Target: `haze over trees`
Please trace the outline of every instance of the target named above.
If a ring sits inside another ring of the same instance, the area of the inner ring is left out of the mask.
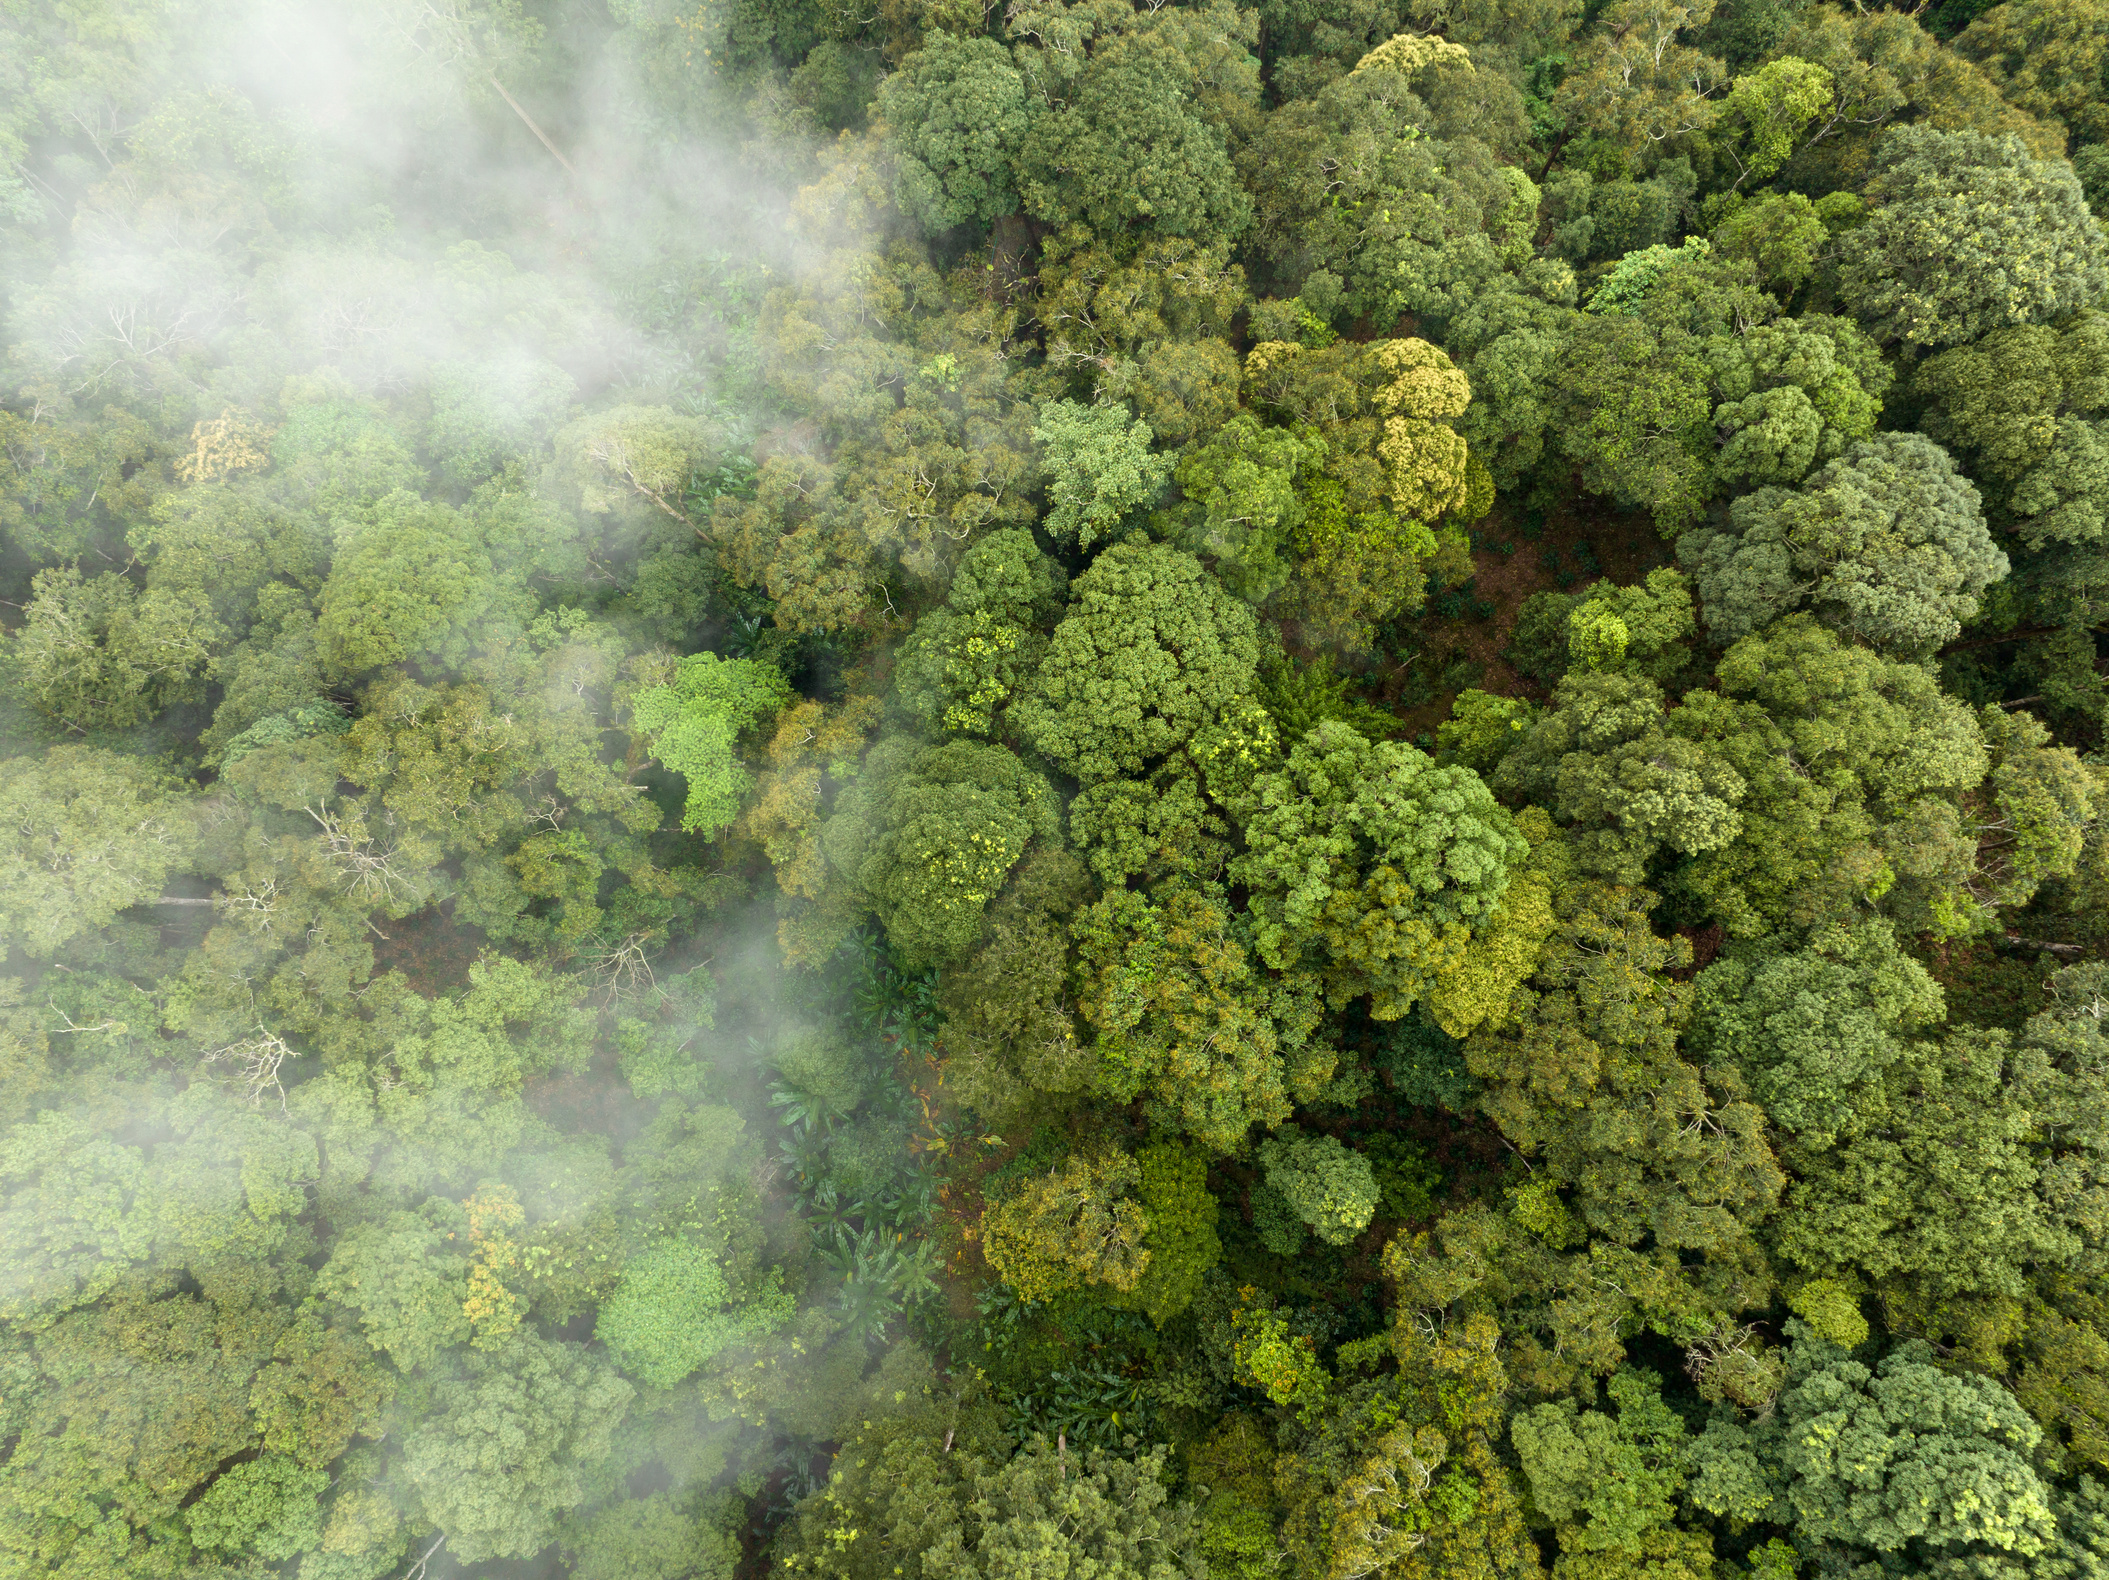
[[[2109,268],[2109,14],[2100,0],[1945,0],[1913,9],[1793,0],[1186,0],[839,0],[7,1],[0,38],[0,1576],[60,1580],[892,1580],[2091,1580],[2109,1561]]]

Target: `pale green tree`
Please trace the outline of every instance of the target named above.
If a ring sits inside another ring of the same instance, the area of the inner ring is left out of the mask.
[[[66,745],[0,763],[0,907],[0,925],[11,942],[44,957],[81,932],[107,925],[122,910],[158,896],[168,875],[187,865],[196,832],[193,816],[177,784],[139,758],[79,745]]]
[[[738,819],[744,795],[752,782],[736,751],[742,735],[777,716],[791,696],[790,687],[774,664],[752,659],[723,659],[705,651],[683,658],[666,684],[639,690],[631,707],[637,729],[647,735],[652,755],[687,781],[688,791],[682,827],[714,837]]]
[[[1050,508],[1043,523],[1049,533],[1058,537],[1075,537],[1083,548],[1114,534],[1124,521],[1156,500],[1171,475],[1171,460],[1151,452],[1152,432],[1147,424],[1131,418],[1124,407],[1063,400],[1042,407],[1032,436],[1041,445],[1049,477]]]
[[[532,1555],[553,1539],[558,1518],[583,1502],[596,1473],[612,1452],[612,1437],[635,1391],[582,1345],[546,1341],[525,1330],[497,1352],[466,1351],[433,1389],[431,1413],[408,1433],[402,1448],[403,1474],[424,1515],[445,1534],[450,1550],[463,1562]]]

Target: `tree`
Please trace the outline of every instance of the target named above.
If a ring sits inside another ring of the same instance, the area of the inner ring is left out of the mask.
[[[1983,67],[2007,99],[2018,108],[2040,119],[2062,123],[2078,143],[2098,144],[2109,138],[2109,117],[2094,86],[2103,79],[2109,20],[2099,5],[2085,0],[2024,0],[2019,6],[1988,8],[1954,39],[1955,52]]]
[[[1109,1304],[1139,1307],[1160,1329],[1190,1306],[1202,1288],[1205,1275],[1221,1259],[1222,1249],[1216,1230],[1218,1203],[1207,1187],[1208,1159],[1203,1153],[1173,1143],[1152,1143],[1136,1152],[1139,1176],[1134,1190],[1146,1224],[1141,1248],[1149,1260],[1133,1290],[1106,1295]]]
[[[174,783],[141,759],[86,746],[67,745],[0,763],[0,825],[9,831],[0,851],[0,925],[10,941],[44,958],[81,933],[108,925],[122,910],[158,895],[167,876],[188,863],[196,834],[193,816]]]
[[[1559,922],[1534,955],[1526,979],[1465,1041],[1464,1064],[1481,1085],[1478,1104],[1542,1179],[1564,1190],[1579,1223],[1606,1245],[1660,1247],[1737,1271],[1756,1260],[1751,1235],[1776,1206],[1785,1182],[1765,1136],[1766,1114],[1751,1098],[1752,1077],[1724,1059],[1697,1060],[1688,1045],[1694,993],[1670,974],[1689,963],[1682,939],[1658,937],[1647,920],[1648,893],[1574,882],[1555,841],[1542,841],[1534,861],[1551,881]]]
[[[1682,37],[1703,27],[1715,11],[1708,0],[1616,0],[1600,18],[1601,31],[1587,39],[1577,69],[1561,83],[1558,102],[1563,111],[1581,125],[1633,152],[1711,127],[1720,112],[1706,95],[1727,76],[1722,63],[1685,43]]]
[[[1306,1225],[1330,1246],[1350,1244],[1368,1225],[1378,1205],[1379,1191],[1368,1161],[1330,1136],[1311,1137],[1289,1124],[1260,1145],[1258,1159],[1266,1177],[1266,1189],[1275,1199],[1275,1217],[1284,1206],[1296,1228],[1288,1247],[1292,1250]],[[1269,1208],[1256,1205],[1255,1212],[1264,1220]],[[1283,1249],[1270,1238],[1270,1249]]]
[[[1235,236],[1250,224],[1251,202],[1239,185],[1219,129],[1198,113],[1192,95],[1193,67],[1163,29],[1119,33],[1096,44],[1060,108],[1036,107],[1015,164],[1025,212],[1055,226],[1081,221],[1100,237],[1116,239],[1138,230],[1189,238]]]
[[[1775,1125],[1819,1145],[1869,1122],[1852,1104],[1868,1095],[1870,1082],[1903,1054],[1900,1038],[1940,1023],[1946,1010],[1941,990],[1918,962],[1901,953],[1890,925],[1875,920],[1860,927],[1826,927],[1797,950],[1761,947],[1725,958],[1700,975],[1694,1043],[1715,1060],[1739,1066]]]
[[[738,1539],[721,1528],[722,1519],[705,1503],[702,1508],[674,1493],[661,1492],[648,1497],[611,1503],[565,1536],[565,1545],[576,1553],[572,1573],[582,1580],[732,1580],[740,1554]]]
[[[1719,106],[1719,117],[1742,135],[1722,140],[1738,167],[1737,189],[1747,182],[1764,182],[1783,165],[1811,122],[1829,107],[1833,97],[1831,75],[1824,67],[1788,55],[1768,62],[1755,72],[1735,79]]]
[[[1391,742],[1372,743],[1344,724],[1326,722],[1291,749],[1282,768],[1261,773],[1239,811],[1247,850],[1231,864],[1232,877],[1251,889],[1255,951],[1275,969],[1320,971],[1335,1004],[1368,992],[1376,1017],[1395,1020],[1426,992],[1491,914],[1526,846],[1478,776],[1462,765],[1438,766],[1413,747]]]
[[[1799,483],[1814,465],[1840,457],[1854,441],[1872,440],[1893,375],[1877,349],[1850,320],[1812,313],[1798,319],[1749,326],[1731,339],[1715,339],[1709,346],[1719,400],[1714,419],[1720,443],[1714,467],[1717,482],[1733,487]]]
[[[1811,927],[1875,904],[1911,927],[1967,933],[1982,915],[1969,893],[1976,841],[1965,832],[1957,802],[1982,782],[1987,766],[1982,730],[1961,702],[1944,694],[1926,669],[1847,645],[1807,615],[1791,615],[1731,647],[1717,666],[1718,692],[1688,692],[1668,728],[1725,763],[1746,787],[1736,806],[1741,828],[1727,841],[1697,853],[1675,881],[1735,936],[1751,937],[1782,926]]]
[[[1519,1412],[1509,1429],[1536,1507],[1555,1522],[1563,1555],[1554,1575],[1588,1572],[1585,1554],[1640,1554],[1647,1537],[1672,1525],[1675,1500],[1686,1481],[1682,1452],[1687,1430],[1681,1418],[1662,1401],[1660,1377],[1642,1370],[1623,1368],[1609,1380],[1607,1391],[1617,1411],[1578,1410],[1572,1399]]]
[[[1467,448],[1449,425],[1464,414],[1472,397],[1468,380],[1441,350],[1418,339],[1372,342],[1363,354],[1380,373],[1371,404],[1385,418],[1383,437],[1376,450],[1388,473],[1392,503],[1402,515],[1427,520],[1463,510],[1468,500]]]
[[[1768,487],[1733,502],[1730,531],[1697,530],[1680,539],[1679,555],[1695,572],[1713,636],[1723,643],[1736,641],[1806,602],[1824,622],[1898,657],[1924,657],[1951,639],[1975,616],[1986,588],[2005,577],[2009,565],[1986,528],[1976,491],[1939,446],[1916,434],[1884,434],[1860,444],[1810,477],[1799,491]]]
[[[1539,193],[1521,169],[1504,163],[1489,143],[1504,140],[1499,112],[1438,117],[1415,89],[1428,75],[1404,73],[1379,65],[1334,79],[1313,94],[1283,103],[1237,152],[1256,213],[1253,242],[1285,278],[1305,278],[1318,268],[1338,281],[1338,311],[1385,325],[1410,312],[1426,329],[1446,322],[1528,260]],[[1476,87],[1483,103],[1499,79],[1467,69],[1454,75]]]
[[[376,502],[372,520],[352,526],[341,544],[321,593],[316,633],[320,656],[329,673],[346,679],[413,658],[431,658],[457,667],[466,657],[472,636],[502,608],[506,595],[495,582],[490,559],[455,510],[400,489]]]
[[[1659,687],[1643,676],[1607,671],[1576,671],[1559,682],[1551,710],[1524,734],[1495,770],[1495,784],[1550,803],[1555,816],[1574,830],[1569,839],[1581,868],[1620,884],[1639,884],[1657,852],[1666,849],[1688,856],[1728,846],[1739,834],[1746,780],[1721,753],[1671,731]]]
[[[1070,610],[1056,629],[1051,648],[1028,694],[1012,707],[1012,719],[1028,741],[1062,769],[1085,781],[1140,776],[1156,761],[1187,742],[1201,727],[1227,715],[1250,690],[1259,655],[1255,621],[1249,610],[1226,594],[1190,554],[1163,544],[1119,543],[1099,556],[1073,584]]]
[[[963,38],[937,30],[879,85],[878,106],[896,162],[894,201],[930,235],[970,222],[989,224],[1017,208],[1010,167],[1029,125],[1026,85],[1001,45],[990,38]]]
[[[683,658],[668,683],[639,690],[631,706],[636,728],[649,736],[649,750],[664,766],[688,780],[688,796],[682,819],[683,829],[714,837],[736,820],[751,779],[734,751],[741,735],[780,712],[792,693],[776,667],[762,660],[723,659],[705,651]]]
[[[594,1334],[624,1368],[653,1388],[672,1388],[727,1346],[762,1336],[784,1323],[791,1315],[791,1296],[771,1285],[738,1300],[715,1256],[707,1248],[676,1239],[628,1258],[616,1289],[599,1305]]]
[[[684,416],[665,407],[623,405],[582,417],[556,434],[551,481],[560,494],[588,515],[609,517],[634,529],[656,515],[685,525],[684,504],[692,475],[709,467],[714,447],[708,426],[698,417]]]
[[[1568,646],[1575,662],[1584,668],[1626,669],[1666,683],[1689,663],[1690,651],[1686,643],[1696,630],[1691,592],[1682,574],[1665,567],[1649,572],[1643,583],[1622,587],[1607,580],[1596,583],[1568,614]]]
[[[928,729],[986,735],[994,730],[997,715],[1020,690],[1044,654],[1046,643],[1036,630],[1050,624],[1060,605],[1066,577],[1022,529],[1001,529],[978,540],[960,562],[943,608],[923,615],[903,644],[894,682],[904,704]]]
[[[1180,454],[1176,474],[1184,499],[1174,515],[1180,545],[1214,560],[1218,578],[1228,589],[1255,604],[1263,603],[1289,579],[1290,567],[1281,551],[1306,514],[1297,486],[1299,475],[1322,463],[1327,447],[1315,434],[1262,426],[1251,414],[1238,413],[1205,440],[1188,445]]]
[[[75,731],[122,729],[137,725],[175,703],[202,700],[205,671],[228,632],[201,603],[160,587],[142,593],[134,580],[112,572],[85,581],[72,566],[39,571],[33,581],[35,593],[15,646],[24,685],[37,709]]]
[[[1901,1345],[1872,1370],[1797,1322],[1789,1322],[1788,1383],[1774,1412],[1752,1426],[1717,1417],[1693,1443],[1691,1498],[1703,1510],[1788,1527],[1799,1542],[1932,1557],[1991,1549],[2025,1558],[2044,1551],[2056,1530],[2048,1491],[2026,1460],[2042,1435],[2005,1390],[1986,1377],[1940,1369],[1923,1343]]]
[[[1313,1098],[1333,1072],[1335,1053],[1313,1037],[1322,1017],[1318,981],[1306,972],[1272,977],[1257,965],[1220,887],[1169,883],[1158,897],[1117,889],[1079,913],[1071,931],[1077,947],[1078,1013],[1095,1028],[1100,1090],[1124,1102],[1145,1095],[1162,1118],[1220,1154],[1235,1150],[1255,1122],[1276,1126],[1289,1116],[1293,1101]]]
[[[1690,335],[1678,330],[1663,332],[1630,314],[1597,310],[1603,289],[1580,318],[1551,383],[1557,392],[1555,427],[1563,453],[1580,468],[1582,484],[1592,491],[1649,508],[1665,535],[1673,535],[1695,517],[1709,484],[1713,437],[1707,363]]]
[[[363,1334],[374,1349],[385,1352],[400,1371],[408,1373],[430,1366],[446,1351],[466,1339],[469,1329],[462,1311],[469,1271],[465,1257],[449,1248],[450,1233],[440,1225],[444,1215],[429,1210],[421,1214],[401,1210],[379,1220],[353,1226],[339,1238],[316,1283],[317,1293],[357,1313]]]
[[[1345,489],[1332,477],[1312,478],[1305,487],[1299,522],[1290,535],[1292,582],[1285,601],[1299,616],[1309,639],[1364,651],[1376,646],[1378,626],[1393,616],[1416,609],[1426,601],[1427,565],[1440,553],[1436,535],[1422,522],[1381,509],[1350,513]]]
[[[1151,1264],[1152,1253],[1142,1245],[1149,1224],[1140,1205],[1128,1196],[1140,1183],[1140,1169],[1134,1158],[1119,1151],[1106,1151],[1093,1155],[1073,1153],[1045,1173],[1033,1175],[984,1208],[981,1235],[985,1257],[1022,1299],[1043,1300],[1080,1282],[1104,1284],[1119,1292],[1133,1292]]]
[[[1421,1580],[1442,1576],[1536,1580],[1543,1573],[1512,1472],[1492,1445],[1502,1433],[1507,1376],[1496,1350],[1497,1325],[1482,1314],[1429,1334],[1402,1308],[1387,1345],[1397,1362],[1396,1375],[1353,1378],[1346,1374],[1382,1353],[1371,1339],[1327,1391],[1327,1397],[1282,1432],[1285,1450],[1273,1464],[1273,1484],[1287,1508],[1280,1540],[1298,1573],[1351,1575],[1381,1572]]]
[[[1059,835],[1059,807],[1045,779],[1006,748],[963,740],[920,751],[911,740],[884,742],[867,757],[862,779],[842,793],[822,839],[832,865],[852,878],[882,921],[898,958],[912,969],[958,960],[980,939],[985,909],[1032,842],[1053,843]]]
[[[1878,148],[1866,194],[1872,206],[1868,220],[1839,239],[1840,296],[1881,340],[1936,347],[1964,343],[2006,326],[2056,320],[2091,302],[2109,287],[2109,261],[2102,236],[2069,165],[2036,157],[2016,138],[1902,125],[1888,131]]]
[[[1106,405],[1088,406],[1067,399],[1042,407],[1032,437],[1043,446],[1047,468],[1052,475],[1049,510],[1044,523],[1051,536],[1077,538],[1081,547],[1113,535],[1131,514],[1155,501],[1171,474],[1171,461],[1150,451],[1152,432],[1144,422],[1130,420],[1124,407]]]
[[[1806,949],[1715,965],[1701,987],[1700,1041],[1718,1058],[1737,1062],[1782,1132],[1781,1160],[1794,1179],[1772,1237],[1789,1259],[1825,1276],[1856,1269],[1874,1278],[1900,1278],[1940,1298],[1980,1292],[2019,1296],[2028,1264],[2061,1262],[2073,1254],[2076,1238],[2046,1213],[2036,1192],[2037,1167],[2024,1142],[2036,1125],[2034,1083],[2016,1067],[2006,1032],[1959,1028],[1936,1042],[1905,1035],[1940,1018],[1941,997],[1916,963],[1900,957],[1886,927],[1876,924],[1819,933]]]
[[[191,1540],[201,1547],[232,1553],[251,1552],[268,1561],[286,1561],[321,1544],[323,1533],[318,1497],[330,1484],[327,1471],[304,1468],[283,1455],[269,1454],[235,1466],[217,1478],[186,1514]]]
[[[465,1562],[533,1554],[554,1536],[557,1518],[585,1500],[591,1476],[611,1453],[611,1438],[635,1391],[580,1345],[548,1342],[525,1330],[496,1352],[468,1351],[433,1388],[432,1413],[409,1433],[403,1445],[403,1473],[426,1518],[444,1532],[453,1555]]]
[[[984,1405],[941,1413],[933,1408],[875,1424],[839,1455],[826,1488],[800,1506],[778,1548],[788,1573],[825,1580],[880,1580],[898,1570],[909,1580],[997,1580],[1042,1566],[1114,1580],[1202,1580],[1209,1573],[1199,1551],[1200,1523],[1194,1508],[1168,1494],[1166,1445],[1139,1453],[1131,1437],[1125,1453],[1051,1445],[1036,1435],[1008,1459]]]
[[[1048,1097],[1059,1099],[1089,1088],[1095,1060],[1078,1032],[1069,988],[1067,916],[1090,892],[1089,876],[1071,852],[1044,848],[1026,858],[1013,882],[991,907],[987,942],[967,961],[942,973],[939,991],[948,1082],[962,1102],[999,1125]]]
[[[1762,284],[1783,301],[1789,300],[1810,277],[1831,235],[1819,207],[1803,194],[1768,191],[1737,205],[1719,221],[1708,237],[1721,256],[1754,264]],[[1850,194],[1833,194],[1858,203]]]
[[[2109,502],[2109,460],[2098,419],[2109,403],[2109,318],[2089,309],[2062,326],[2022,325],[1993,331],[1973,344],[1942,352],[1924,362],[1913,383],[1928,403],[1920,424],[1928,435],[1964,456],[2000,519],[2011,522],[2032,549],[2054,542],[2084,543],[2099,540]]]

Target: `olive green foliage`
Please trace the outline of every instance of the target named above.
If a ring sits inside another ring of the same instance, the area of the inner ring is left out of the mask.
[[[1275,1125],[1288,1117],[1295,1099],[1314,1098],[1332,1073],[1336,1055],[1312,1036],[1322,1017],[1319,982],[1306,972],[1272,977],[1255,960],[1221,888],[1174,883],[1159,900],[1128,890],[1115,891],[1081,912],[1074,925],[1079,1013],[1095,1029],[1101,1089],[1126,1102],[1145,1095],[1155,1110],[1217,1152],[1234,1151],[1254,1122]]]
[[[1613,670],[1571,672],[1555,689],[1552,707],[1501,760],[1494,782],[1550,804],[1555,816],[1571,827],[1574,854],[1585,868],[1618,883],[1639,883],[1660,851],[1690,856],[1724,847],[1738,836],[1747,783],[1731,761],[1707,744],[1672,734],[1660,688],[1646,677]]]
[[[1929,403],[1921,421],[1925,432],[1967,458],[1988,500],[2033,548],[2049,542],[2090,542],[2100,538],[2105,487],[2109,482],[2100,458],[2100,437],[2095,421],[2109,399],[2109,327],[2100,314],[2088,310],[2063,326],[2028,325],[1998,330],[1969,345],[1940,353],[1924,362],[1913,381]]]
[[[1616,1411],[1577,1410],[1572,1400],[1520,1412],[1511,1424],[1511,1435],[1536,1507],[1554,1522],[1565,1554],[1642,1553],[1647,1535],[1671,1524],[1677,1495],[1686,1483],[1681,1451],[1686,1425],[1660,1398],[1660,1378],[1644,1371],[1624,1368],[1610,1379],[1607,1390]]]
[[[724,660],[706,651],[682,659],[669,684],[640,690],[632,706],[637,727],[649,735],[652,754],[689,783],[681,826],[712,836],[734,821],[751,780],[735,752],[740,735],[774,716],[788,698],[789,688],[773,665],[751,659]]]
[[[1256,604],[1264,601],[1287,581],[1290,569],[1281,552],[1291,532],[1302,523],[1305,511],[1296,489],[1298,473],[1322,461],[1326,446],[1316,435],[1262,426],[1248,414],[1241,414],[1202,441],[1183,450],[1176,475],[1185,500],[1177,536],[1183,546],[1212,560],[1222,584]]]
[[[981,537],[962,559],[942,608],[924,615],[903,645],[894,681],[903,704],[928,729],[987,736],[994,728],[996,715],[1016,696],[1044,654],[1045,640],[1039,629],[1049,624],[1059,608],[1065,581],[1059,566],[1042,554],[1025,531],[1007,528]]]
[[[1191,1305],[1202,1286],[1203,1277],[1220,1259],[1223,1251],[1217,1233],[1219,1206],[1208,1188],[1208,1158],[1192,1149],[1161,1143],[1144,1147],[1135,1155],[1140,1177],[1134,1190],[1147,1224],[1143,1244],[1149,1260],[1138,1282],[1123,1298],[1139,1306],[1161,1328]]]
[[[1024,1299],[1043,1300],[1081,1281],[1105,1284],[1132,1293],[1151,1262],[1151,1252],[1142,1246],[1148,1223],[1142,1207],[1128,1195],[1141,1182],[1138,1164],[1126,1154],[1109,1153],[1098,1156],[1072,1155],[1053,1169],[1030,1178],[984,1210],[981,1229],[985,1255],[1007,1283]]]
[[[201,1547],[235,1553],[248,1550],[267,1560],[283,1561],[317,1545],[322,1533],[317,1498],[330,1480],[324,1471],[304,1469],[283,1455],[267,1455],[233,1467],[217,1479],[186,1515],[191,1539]]]
[[[575,1532],[567,1532],[563,1544],[575,1553],[572,1573],[590,1580],[730,1580],[741,1553],[736,1537],[724,1529],[720,1511],[665,1492],[609,1505]]]
[[[1346,1148],[1333,1136],[1309,1137],[1290,1125],[1261,1145],[1258,1155],[1268,1190],[1279,1196],[1293,1214],[1329,1245],[1349,1244],[1367,1226],[1378,1204],[1379,1191],[1367,1160]]]
[[[1483,929],[1525,847],[1508,816],[1475,773],[1461,765],[1439,766],[1412,746],[1366,740],[1344,724],[1319,725],[1288,752],[1283,768],[1256,777],[1243,817],[1248,847],[1231,871],[1252,890],[1256,949],[1277,970],[1303,965],[1321,971],[1335,1003],[1367,992],[1376,1017],[1395,1020],[1428,988],[1475,930]]]
[[[1220,128],[1198,113],[1190,89],[1194,71],[1164,28],[1120,32],[1100,42],[1077,71],[1064,102],[1034,115],[1015,164],[1025,212],[1056,226],[1078,221],[1109,239],[1143,228],[1164,235],[1195,237],[1234,236],[1248,224],[1252,202],[1237,182]]]
[[[1960,934],[1976,926],[1977,909],[1969,891],[1975,844],[1963,830],[1957,799],[1982,783],[1987,765],[1982,729],[1961,702],[1942,693],[1928,670],[1843,643],[1807,615],[1792,615],[1731,647],[1716,666],[1717,694],[1689,694],[1670,720],[1674,733],[1723,763],[1744,786],[1728,841],[1701,851],[1678,877],[1734,935],[1753,936],[1777,927],[1806,927],[1874,904],[1912,924]]]
[[[455,1374],[437,1383],[431,1415],[414,1429],[404,1447],[404,1475],[426,1515],[448,1531],[450,1544],[464,1561],[531,1554],[552,1539],[555,1520],[586,1498],[589,1477],[611,1454],[611,1435],[634,1390],[581,1346],[523,1336],[496,1353],[468,1352]]]
[[[26,618],[14,644],[27,694],[40,711],[74,730],[122,728],[138,724],[176,702],[197,700],[213,648],[227,637],[210,610],[167,588],[140,589],[134,581],[110,571],[87,580],[72,566],[38,571]]]
[[[0,770],[0,814],[9,832],[0,866],[0,916],[11,942],[43,957],[79,933],[108,924],[122,910],[157,896],[169,873],[182,870],[195,837],[195,822],[177,786],[138,759],[74,744],[10,760]]]
[[[1495,695],[1468,687],[1454,700],[1451,717],[1438,725],[1437,736],[1443,758],[1452,758],[1485,777],[1522,732],[1529,728],[1536,710],[1520,699]]]
[[[1167,545],[1130,542],[1106,550],[1071,586],[1071,603],[1030,691],[1013,707],[1012,716],[1026,740],[1064,770],[1086,781],[1139,775],[1206,726],[1226,719],[1249,694],[1259,659],[1256,622],[1246,607],[1229,597],[1191,555]]]

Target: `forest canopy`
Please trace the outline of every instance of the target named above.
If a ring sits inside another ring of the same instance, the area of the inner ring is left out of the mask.
[[[9,1580],[2100,1580],[2109,1556],[2109,10],[2105,0],[1254,0],[0,0],[0,1575]]]

